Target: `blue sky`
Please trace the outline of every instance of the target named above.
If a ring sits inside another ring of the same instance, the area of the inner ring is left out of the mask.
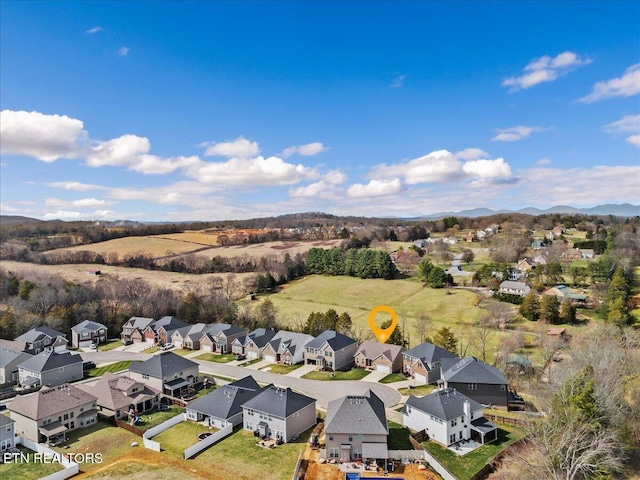
[[[319,210],[339,215],[412,216],[480,207],[516,209],[528,206],[544,208],[560,204],[586,207],[604,203],[640,203],[640,2],[234,2],[2,2],[0,19],[1,213],[49,219],[217,220]]]

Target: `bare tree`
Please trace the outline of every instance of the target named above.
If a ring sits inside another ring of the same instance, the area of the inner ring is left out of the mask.
[[[428,331],[432,329],[433,324],[433,320],[425,311],[419,312],[417,317],[414,321],[414,330],[416,333],[418,340],[418,344],[424,342],[427,335]]]
[[[491,326],[485,322],[481,321],[475,325],[474,334],[476,340],[475,345],[483,361],[486,362],[487,360],[487,348],[491,339],[493,338],[495,333]]]

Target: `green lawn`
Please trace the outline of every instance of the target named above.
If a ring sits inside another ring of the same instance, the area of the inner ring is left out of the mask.
[[[163,349],[158,345],[154,345],[142,351],[141,353],[148,354],[153,354]]]
[[[489,463],[492,458],[525,435],[522,429],[514,427],[501,426],[498,431],[498,441],[485,445],[463,456],[458,455],[452,451],[434,442],[430,441],[423,442],[422,445],[432,454],[454,475],[461,480],[466,480],[470,478],[482,468]]]
[[[11,462],[5,463],[0,463],[0,478],[7,479],[34,480],[44,477],[64,469],[59,463],[44,463],[42,462],[34,463],[33,451],[20,446],[18,447],[23,453],[28,455],[29,462],[23,461],[18,457],[15,464]]]
[[[178,456],[182,456],[182,452],[187,448],[197,443],[199,433],[208,432],[214,433],[217,429],[207,427],[201,424],[188,421],[184,421],[166,430],[152,439],[160,443],[161,449]]]
[[[92,369],[87,371],[86,374],[87,377],[98,377],[102,376],[106,372],[111,372],[113,373],[128,369],[133,361],[120,361],[101,367]]]
[[[268,367],[265,368],[270,368],[269,372],[272,373],[282,374],[285,375],[293,371],[302,366],[302,364],[288,365],[277,364],[273,364]]]
[[[221,354],[205,353],[197,356],[195,359],[208,361],[220,363],[227,363],[234,360],[235,356],[232,354]]]
[[[416,387],[410,388],[402,388],[398,389],[399,393],[404,396],[409,396],[411,395],[421,397],[432,393],[435,388],[435,385],[421,385]]]
[[[186,355],[194,352],[194,350],[188,349],[179,348],[177,349],[171,349],[170,351],[177,355],[184,356]]]
[[[184,408],[175,405],[171,405],[168,411],[156,411],[152,413],[145,413],[140,416],[140,420],[135,426],[142,430],[147,430],[160,424],[167,420],[176,416],[177,415],[185,412]]]
[[[359,380],[363,378],[371,372],[362,368],[355,368],[351,370],[346,372],[339,372],[313,371],[306,374],[301,378],[316,380]]]
[[[101,344],[98,345],[98,351],[107,351],[112,350],[119,347],[123,345],[121,340],[119,339],[112,339],[107,341],[107,343]]]
[[[239,365],[239,366],[246,367],[259,362],[263,360],[259,358],[257,358],[245,362]]]
[[[382,378],[379,382],[384,384],[398,382],[408,380],[406,379],[408,378],[401,374],[396,373],[392,373]]]
[[[389,429],[388,444],[388,448],[391,450],[412,450],[413,448],[408,438],[410,433],[408,429],[407,429],[401,425],[391,421],[386,421]]]

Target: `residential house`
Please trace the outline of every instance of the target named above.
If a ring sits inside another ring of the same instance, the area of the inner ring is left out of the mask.
[[[507,280],[502,282],[499,287],[499,293],[504,294],[515,295],[523,297],[527,295],[531,290],[529,286],[525,282],[520,282]]]
[[[72,336],[72,348],[85,348],[93,344],[107,343],[107,327],[101,323],[85,320],[71,328]]]
[[[255,359],[262,358],[262,353],[264,349],[277,333],[273,330],[269,330],[262,328],[258,328],[247,335],[243,343],[239,345],[241,337],[237,338],[232,344],[233,353],[246,355],[247,359]]]
[[[453,237],[444,237],[441,241],[445,244],[454,245],[458,243],[458,242],[457,238]]]
[[[229,384],[224,385],[214,390],[208,394],[193,401],[186,407],[187,419],[198,422],[205,422],[210,426],[221,429],[229,425],[235,426],[242,423],[242,405],[260,393],[263,390],[251,376],[248,376]]]
[[[200,339],[200,348],[205,351],[218,353],[221,354],[226,354],[232,352],[232,345],[233,341],[247,335],[247,330],[244,329],[237,326],[223,323],[218,323],[211,326],[208,330],[204,331],[202,336]]]
[[[582,259],[591,259],[595,258],[595,254],[593,249],[580,249],[580,254]]]
[[[0,415],[0,452],[3,452],[8,449],[15,447],[15,420],[5,415]]]
[[[560,225],[556,225],[551,231],[555,236],[556,237],[558,237],[564,234],[565,232],[565,231],[564,227]]]
[[[534,250],[538,250],[542,249],[545,245],[544,241],[539,239],[534,239],[531,244],[531,248]]]
[[[576,293],[571,289],[564,285],[557,285],[543,292],[544,295],[556,296],[558,301],[561,303],[567,301],[574,303],[583,303],[587,300],[587,295],[583,293]]]
[[[442,377],[440,383],[444,389],[453,388],[479,403],[496,407],[508,407],[509,399],[508,382],[502,373],[496,368],[474,357],[467,357],[460,360],[447,369],[443,368]]]
[[[553,337],[557,338],[561,340],[566,340],[567,338],[567,332],[566,328],[560,327],[553,327],[555,328],[551,328],[547,331],[547,335]]]
[[[142,382],[135,380],[124,375],[116,375],[107,371],[94,385],[80,384],[78,388],[96,397],[98,413],[103,417],[128,420],[129,412],[142,413],[154,409],[159,403],[160,391],[147,386]]]
[[[456,354],[430,343],[426,342],[417,346],[402,353],[403,361],[402,369],[404,373],[413,377],[416,384],[430,384],[435,383],[441,379],[442,359],[451,359],[458,360],[459,358]]]
[[[525,257],[519,261],[516,265],[517,269],[523,272],[528,272],[536,268],[537,264],[532,259],[528,257]]]
[[[67,350],[68,339],[66,339],[66,335],[45,325],[43,325],[32,329],[16,338],[14,339],[17,341],[25,342],[27,346],[27,350],[31,350],[31,353],[37,354],[46,349],[53,349],[59,352],[63,352]]]
[[[8,350],[12,350],[18,352],[26,352],[32,354],[34,352],[29,351],[29,347],[27,343],[23,341],[9,340],[0,338],[0,350],[4,349]]]
[[[534,255],[533,261],[538,265],[546,265],[547,263],[547,255],[546,251],[543,251],[535,256]]]
[[[84,428],[94,425],[97,420],[96,397],[72,385],[66,384],[50,388],[43,388],[37,392],[14,399],[9,406],[10,416],[15,422],[15,433],[38,443],[45,441],[49,443],[58,436],[63,435],[68,431]]]
[[[366,340],[360,346],[354,355],[355,365],[361,368],[389,373],[401,371],[402,368],[404,347],[392,344],[382,343],[376,341]]]
[[[347,370],[353,367],[354,363],[354,355],[358,348],[358,344],[356,340],[332,330],[326,330],[316,337],[306,343],[304,350],[304,360],[307,365],[311,364],[323,369],[327,369],[335,371],[342,370]]]
[[[316,424],[316,399],[294,392],[289,388],[284,389],[273,385],[268,385],[260,393],[242,405],[243,413],[243,428],[263,438],[272,438],[286,443],[295,438]]]
[[[431,441],[435,441],[447,447],[463,440],[473,440],[483,445],[497,439],[497,427],[483,416],[483,407],[480,403],[452,388],[436,391],[429,395],[422,397],[410,396],[402,410],[404,426],[416,431],[424,431]]]
[[[479,241],[484,239],[489,236],[486,231],[482,230],[479,230],[476,232],[476,236]]]
[[[369,389],[364,395],[350,395],[328,402],[327,412],[324,429],[325,435],[325,458],[334,459],[345,462],[388,458],[387,441],[389,433],[384,403]]]
[[[52,350],[46,350],[25,360],[18,365],[18,377],[19,383],[22,387],[43,386],[54,386],[83,379],[83,361],[81,356],[67,352],[63,353],[58,353]]]
[[[172,352],[162,352],[143,362],[136,362],[131,364],[129,368],[129,377],[150,387],[171,396],[179,397],[184,389],[196,383],[198,379],[199,364]]]
[[[121,339],[125,345],[132,343],[140,343],[145,341],[144,332],[148,326],[155,322],[155,320],[151,318],[141,317],[132,317],[122,326]]]
[[[165,316],[147,326],[143,333],[144,338],[147,343],[155,344],[158,343],[162,345],[171,342],[171,336],[174,331],[180,328],[187,326],[188,324],[177,318],[172,316]]]
[[[475,233],[476,232],[468,232],[466,235],[465,240],[468,242],[473,242],[477,241],[477,237]]]
[[[299,363],[304,360],[304,348],[314,337],[310,335],[306,334],[280,330],[267,344],[263,349],[262,354],[262,359],[272,362],[276,362],[291,365]]]
[[[9,384],[13,384],[17,382],[19,378],[18,371],[18,365],[32,357],[29,353],[21,351],[17,352],[13,350],[2,348],[4,349],[0,349],[0,385]]]
[[[186,348],[194,350],[200,350],[200,340],[205,332],[212,326],[210,324],[198,323],[197,324],[189,325],[175,330],[171,335],[171,341],[177,348]]]
[[[578,260],[582,258],[582,256],[580,250],[581,249],[575,248],[571,249],[568,249],[561,254],[561,257],[568,261],[573,260]]]
[[[244,336],[237,337],[231,344],[231,352],[237,355],[246,355],[248,359],[253,360],[262,356],[262,350],[269,341],[273,338],[276,333],[274,330],[268,330],[264,328],[256,328],[256,329]]]

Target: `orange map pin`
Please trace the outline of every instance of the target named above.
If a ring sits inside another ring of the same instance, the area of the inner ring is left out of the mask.
[[[370,312],[368,320],[370,326],[374,334],[380,343],[384,343],[387,341],[395,329],[398,321],[396,312],[390,307],[385,305],[381,305],[376,307]],[[377,314],[382,311],[388,313],[391,317],[391,324],[388,328],[382,329],[377,326],[375,322],[375,318]]]

